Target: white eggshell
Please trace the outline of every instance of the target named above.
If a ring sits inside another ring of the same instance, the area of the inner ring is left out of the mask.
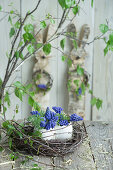
[[[72,137],[72,133],[73,129],[72,125],[67,125],[69,126],[56,126],[55,129],[55,133],[54,131],[55,137],[56,141],[57,139],[60,140],[65,140],[73,138]]]
[[[49,130],[43,129],[41,130],[42,134],[42,138],[45,140],[51,140],[55,139],[54,131],[53,130]]]

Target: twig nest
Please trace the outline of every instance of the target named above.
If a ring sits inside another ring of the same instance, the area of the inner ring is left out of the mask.
[[[70,125],[66,126],[55,126],[55,133],[54,133],[55,135],[55,139],[58,140],[65,140],[72,139],[73,128],[71,123]]]

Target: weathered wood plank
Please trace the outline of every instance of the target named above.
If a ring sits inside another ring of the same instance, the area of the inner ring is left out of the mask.
[[[45,19],[47,14],[49,13],[50,14],[55,18],[57,18],[57,0],[53,1],[54,0],[46,0],[41,2],[39,7],[35,13],[33,14],[34,16],[34,21],[28,20],[31,22],[38,25],[39,29],[40,27],[40,21],[44,20]],[[49,64],[50,74],[52,75],[53,81],[53,86],[51,90],[49,92],[49,100],[48,102],[50,107],[56,105],[57,101],[57,64],[56,66],[57,60],[57,54],[55,49],[53,47],[52,49],[52,53],[50,54],[51,58],[49,60]],[[30,60],[25,63],[22,67],[22,83],[28,83],[32,81],[32,76],[34,64],[35,62],[33,56]],[[29,0],[24,0],[26,1],[22,1],[22,15],[25,16],[25,13],[29,10],[30,10],[34,9],[37,3],[37,1],[33,0],[31,4],[31,1]],[[23,103],[22,104],[22,109],[23,115],[22,119],[23,118],[28,116],[31,109],[28,105],[27,101],[27,97],[25,97],[23,101],[25,102]],[[53,42],[55,43],[52,43],[53,46],[57,46],[57,41]],[[56,24],[54,25],[57,25],[57,21]],[[48,24],[48,21],[47,22]]]
[[[85,122],[86,130],[87,131],[90,142],[90,144],[94,158],[96,165],[97,169],[100,170],[112,170],[113,168],[113,137],[113,122]]]
[[[67,154],[63,159],[59,157],[54,158],[54,164],[58,166],[62,166],[60,168],[56,167],[55,166],[54,170],[58,170],[62,169],[69,170],[96,170],[96,166],[93,158],[92,151],[90,147],[90,142],[88,137],[86,137],[80,145],[76,148],[75,149],[74,153]]]
[[[44,170],[53,170],[53,159],[49,157],[40,156],[38,157],[39,156],[35,156],[32,158],[34,159],[27,162],[23,165],[21,163],[22,159],[20,160],[21,159],[16,160],[14,165],[13,168],[13,169],[20,170],[25,170],[23,169],[29,170],[33,168],[34,168],[34,164],[35,164],[39,165],[37,166],[40,167]]]
[[[8,21],[8,15],[5,14],[7,13],[2,13],[1,11],[0,16],[0,18],[4,18],[2,17],[6,16],[0,23],[0,76],[2,79],[3,80],[5,73],[8,59],[6,55],[6,53],[10,53],[11,43],[12,39],[9,38],[9,33],[11,26],[9,22]],[[14,92],[14,88],[8,89],[10,88],[6,88],[8,91],[10,95],[10,99],[14,99],[12,100],[11,101],[11,107],[9,108],[8,109],[6,113],[6,118],[9,119],[11,119],[15,114],[15,119],[20,119],[21,117],[21,103],[18,98],[14,95],[13,90]],[[20,0],[16,0],[13,5],[13,7],[7,6],[13,1],[9,0],[5,0],[5,1],[0,0],[0,4],[2,7],[3,11],[8,11],[10,12],[14,6],[20,13]],[[13,74],[12,75],[7,85],[8,86],[12,84],[13,82],[17,81],[21,81],[21,70],[19,69]],[[19,107],[19,112],[17,115],[15,111],[16,109],[16,105],[20,106]],[[15,23],[15,19],[13,19],[13,23]]]
[[[94,36],[94,8],[91,8],[91,1],[86,1],[82,2],[81,0],[80,7],[80,11],[79,15],[77,15],[76,19],[75,17],[74,23],[77,29],[78,33],[80,32],[80,28],[85,24],[87,24],[90,28],[90,32],[88,40],[89,43],[93,38]],[[92,77],[93,61],[93,44],[88,45],[90,46],[87,45],[86,44],[85,49],[87,53],[87,55],[85,59],[85,70],[89,73],[90,77],[89,82],[91,90],[92,88]],[[85,100],[85,118],[86,120],[90,120],[91,118],[91,104],[90,106],[91,95],[87,92],[86,91]]]
[[[98,111],[94,106],[92,114],[92,120],[97,120],[108,121],[113,120],[113,103],[112,105],[113,97],[113,57],[113,53],[111,53],[109,52],[104,58],[104,54],[103,49],[105,48],[105,44],[102,39],[97,41],[95,41],[94,46],[94,53],[93,72],[93,88],[94,96],[96,96],[102,99],[103,101],[103,108]],[[113,9],[113,1],[111,0],[98,0],[100,1],[95,1],[95,19],[94,24],[95,22],[95,27],[94,36],[100,35],[99,26],[101,24],[106,23],[106,18],[111,28],[113,27],[113,19],[112,15]]]

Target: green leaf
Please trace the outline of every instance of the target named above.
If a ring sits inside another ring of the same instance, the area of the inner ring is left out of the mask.
[[[19,58],[19,51],[16,51],[15,54],[14,54],[17,59]]]
[[[28,99],[28,104],[33,107],[34,101],[32,97],[30,95]]]
[[[80,9],[80,8],[77,4],[72,10],[75,16],[76,16]]]
[[[15,28],[19,29],[20,27],[20,23],[21,22],[17,21],[14,26],[15,26]]]
[[[25,86],[26,90],[29,90],[32,86],[32,84],[28,84]]]
[[[41,48],[43,44],[42,43],[38,43],[36,46],[37,49]]]
[[[102,105],[103,101],[98,98],[96,104],[97,109],[98,109],[99,111],[100,107],[102,107]]]
[[[113,45],[113,34],[112,32],[109,36],[109,43],[112,47]]]
[[[2,146],[0,146],[0,152],[2,152],[4,150]]]
[[[10,100],[8,91],[7,91],[4,98],[4,101],[7,102],[7,105],[10,106]]]
[[[41,29],[42,28],[46,28],[46,22],[45,21],[41,21],[40,24]]]
[[[21,132],[17,131],[16,132],[21,139],[23,138],[23,136]]]
[[[24,93],[23,92],[23,91],[17,88],[15,88],[15,94],[22,102],[22,97]]]
[[[29,142],[26,140],[24,140],[24,144],[27,144]]]
[[[2,86],[2,79],[0,77],[0,89]]]
[[[68,58],[66,56],[62,56],[62,61],[64,61]]]
[[[34,53],[35,49],[32,45],[29,45],[27,48],[29,53],[32,54]]]
[[[7,109],[4,105],[3,108],[3,115],[6,113]]]
[[[77,74],[81,76],[85,75],[84,74],[84,69],[78,65],[77,66]]]
[[[79,84],[80,80],[75,80],[73,81],[75,85],[76,84],[77,87],[79,87]]]
[[[97,100],[94,96],[91,100],[91,105],[94,106],[96,104]]]
[[[71,67],[72,65],[72,61],[73,60],[69,59],[67,61],[68,66]]]
[[[9,15],[8,19],[8,23],[9,21],[12,26],[12,19],[10,15]]]
[[[2,6],[0,4],[0,12],[2,10]]]
[[[82,94],[84,95],[85,93],[86,88],[84,83],[81,83]]]
[[[64,50],[65,42],[65,38],[61,40],[60,43],[61,48]]]
[[[29,170],[42,170],[40,167],[38,168],[32,168]]]
[[[77,44],[76,40],[73,40],[73,44],[75,48],[76,50],[77,48]]]
[[[11,9],[10,14],[13,14],[15,12],[12,10]]]
[[[15,29],[13,27],[10,29],[9,35],[10,39],[15,33]]]
[[[66,6],[65,0],[58,0],[58,1],[60,5],[63,9],[67,7]]]
[[[93,91],[91,90],[88,91],[90,92],[88,93],[93,94]]]
[[[3,128],[7,128],[10,123],[8,120],[4,122],[3,121],[2,126]]]
[[[31,91],[33,92],[29,92],[29,94],[32,98],[35,94],[35,92]]]
[[[19,107],[17,103],[16,107],[15,111],[16,111],[17,114],[18,112]]]
[[[75,0],[65,0],[66,6],[68,8],[69,8],[73,5],[75,4]]]
[[[107,25],[105,24],[100,24],[99,28],[100,30],[103,34],[106,33],[109,29]]]
[[[33,34],[27,32],[23,34],[23,36],[24,42],[28,41],[28,42],[34,39],[34,38]]]
[[[9,146],[11,150],[12,147],[12,138],[9,138]]]
[[[18,81],[16,81],[13,85],[18,88],[23,88],[23,85]]]
[[[50,22],[53,24],[55,24],[55,20],[52,18],[51,17]]]
[[[104,49],[104,55],[105,57],[108,52],[108,47],[107,45]]]
[[[58,0],[59,3],[62,8],[65,9],[69,8],[73,5],[75,4],[75,0]]]
[[[20,41],[19,43],[19,47],[21,47],[23,45],[23,41]]]
[[[32,24],[28,24],[24,26],[24,28],[25,32],[30,33],[34,31],[34,28]]]
[[[49,43],[47,44],[45,44],[43,48],[43,50],[46,55],[50,54],[51,50],[51,44]]]
[[[91,6],[93,9],[93,0],[91,0]]]
[[[10,123],[7,127],[9,128],[7,129],[15,130],[15,127],[12,125]]]

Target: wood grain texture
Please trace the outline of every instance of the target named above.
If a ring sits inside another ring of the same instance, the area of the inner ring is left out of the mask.
[[[7,60],[6,51],[9,54],[11,46],[11,41],[13,40],[9,38],[9,33],[11,26],[9,22],[8,21],[8,15],[5,14],[7,13],[2,13],[1,11],[0,16],[0,18],[4,18],[2,17],[6,16],[0,23],[0,76],[3,80],[7,64]],[[12,118],[15,114],[15,119],[20,119],[21,117],[21,103],[18,98],[14,95],[13,90],[14,92],[14,88],[11,88],[10,91],[7,87],[7,89],[10,95],[11,101],[11,107],[9,108],[8,109],[6,113],[6,118],[8,119],[12,119]],[[11,12],[10,11],[14,6],[20,13],[20,0],[16,0],[12,7],[8,6],[12,1],[10,0],[6,0],[4,1],[0,0],[0,5],[1,5],[3,10]],[[20,69],[13,73],[9,81],[8,82],[7,86],[17,81],[21,81],[21,71]],[[16,105],[20,106],[19,107],[19,113],[17,114],[15,113]],[[13,22],[15,22],[15,19],[13,19]]]
[[[53,17],[57,18],[57,0],[53,1],[54,0],[45,0],[41,2],[39,7],[37,11],[33,14],[34,16],[34,21],[28,20],[34,24],[38,24],[39,29],[40,27],[40,21],[44,20],[46,16],[46,14],[50,13]],[[49,67],[50,73],[52,76],[54,83],[53,81],[53,86],[49,93],[50,98],[49,103],[49,105],[50,107],[56,105],[57,101],[57,67],[57,54],[55,49],[52,49],[52,53],[50,54],[51,58],[49,60]],[[33,57],[25,63],[22,67],[22,83],[28,83],[32,81],[32,76],[34,64],[34,57]],[[32,4],[30,0],[26,0],[22,1],[22,16],[25,16],[25,13],[29,10],[30,10],[34,9],[37,3],[37,1],[33,0],[32,2]],[[31,108],[28,106],[27,101],[27,97],[24,98],[24,103],[22,103],[22,111],[23,115],[22,118],[27,117],[29,115]],[[54,41],[56,42],[52,43],[53,46],[57,46],[57,41]],[[57,23],[56,21],[55,27],[57,27]]]
[[[75,147],[74,153],[68,154],[63,158],[58,157],[52,158],[53,157],[34,156],[35,161],[31,161],[27,162],[24,166],[20,165],[21,164],[21,160],[17,160],[14,162],[9,162],[8,152],[4,152],[0,153],[0,168],[4,167],[6,166],[8,170],[9,170],[13,167],[14,169],[17,168],[17,170],[22,170],[28,167],[32,167],[34,163],[38,164],[40,166],[45,170],[94,170],[112,170],[113,166],[113,122],[91,122],[85,121],[85,127],[87,134],[87,136],[83,141],[76,149]]]
[[[93,88],[94,96],[101,98],[103,101],[103,108],[98,111],[94,106],[92,114],[92,120],[100,120],[104,121],[109,120],[107,121],[113,120],[113,103],[112,105],[113,97],[113,57],[113,53],[111,53],[109,52],[104,58],[104,54],[103,49],[105,48],[105,44],[102,39],[94,42],[94,52],[93,71]],[[94,20],[95,25],[94,32],[94,36],[96,36],[100,34],[99,27],[100,24],[105,23],[106,23],[106,19],[107,19],[111,28],[113,27],[113,19],[112,15],[113,9],[113,1],[111,0],[98,0],[100,1],[95,1],[95,22]]]
[[[95,163],[97,168],[97,170],[112,170],[113,168],[113,122],[87,122],[86,120],[85,124],[86,128],[90,142],[90,147],[91,147],[94,158]]]
[[[81,7],[79,15],[75,18],[74,23],[77,29],[79,35],[80,29],[84,24],[87,24],[89,26],[90,30],[90,34],[88,40],[89,43],[93,38],[94,36],[94,8],[91,8],[91,1],[86,1],[82,2],[81,0],[80,7]],[[85,69],[90,75],[89,83],[92,90],[92,74],[93,58],[93,44],[88,45],[90,46],[86,45],[85,48],[85,49],[87,53],[87,55],[85,59]],[[87,92],[86,91],[85,107],[85,118],[86,120],[90,120],[91,118],[91,104],[90,106],[91,95]]]

